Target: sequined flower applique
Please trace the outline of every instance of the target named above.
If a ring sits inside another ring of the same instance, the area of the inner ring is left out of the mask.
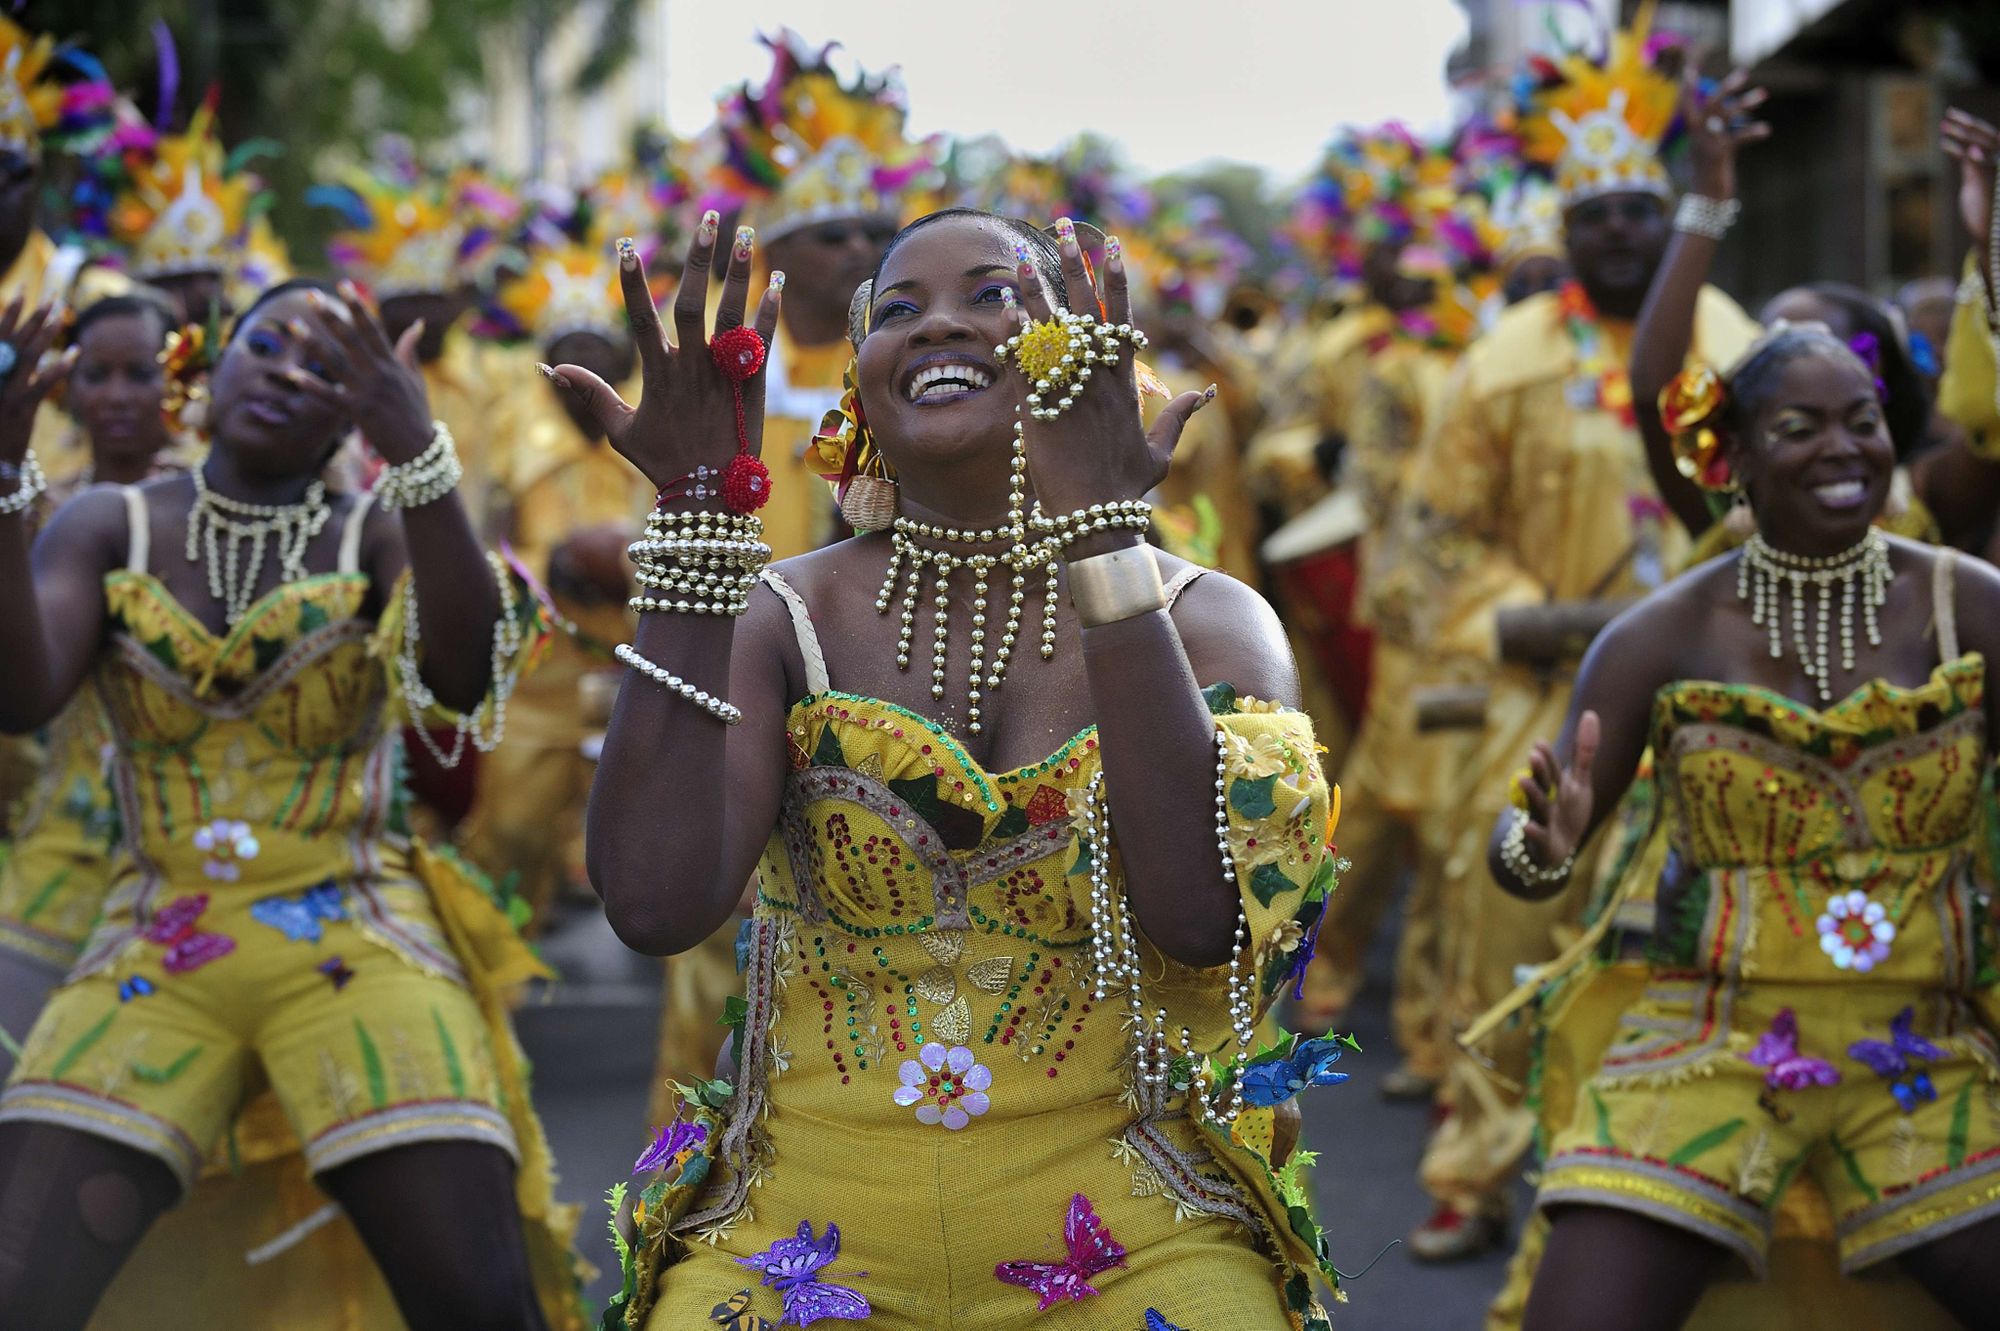
[[[202,868],[210,879],[233,883],[240,880],[242,863],[257,858],[261,849],[260,844],[247,823],[239,820],[219,819],[194,831],[192,840],[195,848],[209,857]]]
[[[1888,958],[1897,930],[1880,903],[1872,901],[1860,890],[1834,894],[1816,923],[1822,949],[1838,969],[1866,973]]]
[[[986,1092],[993,1080],[990,1071],[976,1061],[971,1049],[961,1045],[947,1047],[935,1041],[923,1045],[918,1059],[904,1060],[898,1073],[902,1084],[892,1093],[896,1105],[915,1106],[916,1120],[926,1125],[941,1124],[952,1132],[965,1128],[972,1117],[985,1114],[991,1105]]]

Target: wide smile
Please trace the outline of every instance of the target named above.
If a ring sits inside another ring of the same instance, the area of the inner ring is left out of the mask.
[[[927,407],[945,405],[963,400],[986,390],[995,383],[996,373],[991,367],[964,356],[950,354],[923,358],[917,363],[905,378],[903,392],[907,401],[914,405]]]
[[[1868,486],[1865,480],[1858,478],[1845,478],[1820,483],[1811,487],[1811,492],[1822,507],[1835,511],[1848,511],[1859,507],[1865,503],[1868,492]]]

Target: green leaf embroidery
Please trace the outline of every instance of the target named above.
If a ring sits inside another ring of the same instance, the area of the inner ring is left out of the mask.
[[[376,1108],[384,1108],[387,1103],[386,1079],[379,1051],[360,1020],[356,1018],[354,1023],[361,1055],[368,1081],[372,1105]]]
[[[329,621],[329,617],[325,609],[314,601],[304,600],[300,606],[298,625],[301,632],[309,633],[324,627]]]
[[[1339,871],[1335,855],[1323,854],[1308,885],[1306,899],[1310,903],[1318,903],[1326,901],[1338,885],[1337,879]]]
[[[1947,1167],[1953,1171],[1963,1167],[1967,1151],[1973,1079],[1968,1078],[1955,1101],[1947,1142]]]
[[[51,1080],[60,1080],[81,1056],[100,1040],[118,1014],[115,1009],[104,1014],[96,1023],[70,1044],[54,1065],[50,1074]]]
[[[1614,1145],[1610,1124],[1610,1113],[1598,1090],[1594,1086],[1587,1088],[1594,1108],[1596,1121],[1596,1139],[1599,1146],[1608,1148]]]
[[[260,635],[252,635],[253,661],[255,670],[259,672],[267,670],[283,656],[287,645],[283,638],[267,638]]]
[[[1261,904],[1269,907],[1280,894],[1299,890],[1297,886],[1276,863],[1261,864],[1252,874],[1250,881],[1251,889]]]
[[[1009,809],[995,825],[991,836],[997,839],[1007,839],[1022,835],[1031,829],[1026,810],[1017,806]]]
[[[1767,1210],[1775,1211],[1790,1182],[1812,1151],[1808,1148],[1779,1169],[1765,1202]]]
[[[438,1009],[434,1004],[432,1013],[446,1071],[455,1098],[462,1100],[467,1098],[466,1082],[461,1061],[453,1039]]]
[[[9,1056],[18,1064],[22,1059],[24,1051],[22,1046],[4,1027],[0,1027],[0,1049],[4,1049]]]
[[[828,726],[823,731],[816,745],[813,757],[813,763],[818,766],[841,767],[847,766],[843,748],[833,727]]]
[[[131,1064],[131,1071],[142,1080],[154,1084],[164,1084],[174,1080],[203,1052],[204,1046],[196,1045],[187,1050],[164,1068],[156,1067],[136,1062]]]
[[[171,638],[165,634],[144,644],[145,649],[171,670],[179,671],[179,662]]]
[[[1090,842],[1079,834],[1077,838],[1078,853],[1075,861],[1067,872],[1069,876],[1080,876],[1090,872],[1093,856]]]
[[[66,866],[50,878],[22,912],[21,918],[23,922],[31,922],[49,903],[71,875],[71,868]]]
[[[1852,1184],[1866,1195],[1871,1205],[1880,1200],[1879,1191],[1865,1176],[1854,1153],[1836,1138],[1831,1143],[1833,1149],[1840,1159]]]
[[[1239,778],[1231,784],[1229,792],[1230,804],[1235,813],[1247,819],[1258,820],[1270,817],[1276,811],[1273,790],[1277,778],[1275,774],[1261,779]]]
[[[1742,1118],[1735,1118],[1705,1132],[1690,1140],[1668,1157],[1668,1163],[1674,1165],[1688,1165],[1707,1152],[1726,1143],[1746,1125]]]
[[[1224,682],[1219,682],[1204,689],[1201,693],[1212,715],[1225,716],[1236,713],[1238,695],[1234,685]]]

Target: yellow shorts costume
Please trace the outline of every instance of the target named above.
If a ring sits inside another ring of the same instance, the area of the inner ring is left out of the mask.
[[[1790,1180],[1806,1172],[1827,1193],[1843,1270],[1853,1272],[2000,1212],[2000,1094],[1993,1083],[2000,1052],[1980,1001],[1990,995],[1991,926],[1973,849],[1985,815],[1984,660],[1958,654],[1947,603],[1939,617],[1942,663],[1925,685],[1905,689],[1874,680],[1822,712],[1758,688],[1693,681],[1663,690],[1656,704],[1653,747],[1675,850],[1696,873],[1684,888],[1663,894],[1650,981],[1581,1096],[1571,1125],[1555,1138],[1538,1199],[1542,1206],[1579,1202],[1630,1209],[1695,1231],[1736,1253],[1761,1275],[1774,1213]]]
[[[841,1251],[817,1278],[860,1292],[882,1331],[1143,1326],[1149,1307],[1177,1326],[1255,1331],[1326,1326],[1311,1284],[1322,1257],[1297,1170],[1272,1178],[1270,1109],[1247,1108],[1231,1129],[1193,1122],[1173,1085],[1134,1084],[1122,994],[1094,1000],[1090,856],[1075,820],[1100,768],[1094,729],[1079,734],[1045,761],[1003,774],[984,771],[946,731],[913,712],[830,688],[801,601],[767,572],[792,605],[814,691],[792,707],[787,726],[792,772],[741,945],[747,965],[734,1034],[738,1083],[697,1086],[644,1167],[639,1243],[626,1269],[625,1326],[670,1331],[699,1326],[741,1292],[747,1312],[776,1322],[788,1301],[739,1261],[837,1224]],[[1328,794],[1303,714],[1243,709],[1211,693],[1230,746],[1231,850],[1254,945],[1258,1013],[1292,969],[1334,870],[1324,845]],[[1066,1218],[1085,1197],[1126,1259],[1088,1277],[1095,1293],[1039,1311],[1037,1293],[998,1278],[1000,1263],[1064,1263]],[[1230,1046],[1225,970],[1190,972],[1146,950],[1143,995],[1202,1052]]]
[[[21,810],[11,851],[0,865],[0,948],[60,975],[72,965],[97,918],[105,896],[116,817],[106,781],[105,746],[111,741],[108,726],[95,691],[86,687],[48,727],[46,766]]]

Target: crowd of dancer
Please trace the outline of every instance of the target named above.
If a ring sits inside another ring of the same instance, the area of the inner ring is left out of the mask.
[[[523,181],[394,145],[307,196],[336,226],[324,261],[288,257],[248,153],[228,151],[212,95],[183,126],[149,123],[80,48],[0,23],[0,732],[0,1325],[738,1329],[868,1321],[885,1328],[1325,1329],[1342,1293],[1296,1098],[1340,1081],[1369,940],[1399,900],[1388,1097],[1433,1105],[1415,1256],[1449,1262],[1510,1243],[1511,1188],[1532,1162],[1539,1192],[1488,1327],[1981,1326],[2000,1303],[2000,1025],[1989,648],[2000,651],[2000,247],[1994,126],[1956,110],[1939,127],[1973,246],[1949,302],[1920,287],[1898,305],[1833,279],[1781,292],[1755,318],[1707,280],[1768,127],[1746,76],[1703,78],[1645,5],[1633,29],[1529,63],[1506,95],[1442,136],[1389,124],[1340,132],[1277,237],[1237,235],[1224,199],[1134,180],[1094,141],[1034,160],[993,142],[910,139],[899,87],[781,34],[766,79],[724,93],[701,135],[636,137],[629,160],[587,181]],[[607,1181],[622,1279],[608,1309],[585,1310],[575,1207],[562,1205],[511,1013],[547,970],[529,941],[584,908],[667,967],[651,1111],[629,1179]]]

